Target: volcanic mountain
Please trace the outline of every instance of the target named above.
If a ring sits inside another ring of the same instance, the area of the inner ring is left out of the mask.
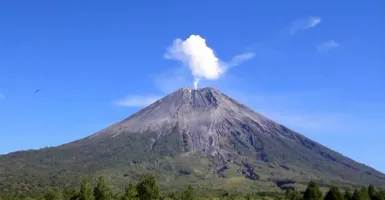
[[[81,176],[108,176],[108,181],[117,186],[127,183],[127,179],[135,179],[139,174],[148,172],[157,174],[163,185],[175,187],[192,183],[212,187],[257,187],[274,188],[295,187],[313,180],[325,184],[349,185],[372,184],[385,187],[385,175],[367,166],[354,161],[328,148],[265,117],[215,89],[207,87],[196,90],[182,88],[157,101],[127,118],[85,138],[64,145],[36,150],[14,152],[0,157],[0,191],[9,188],[17,189],[24,186],[39,188],[50,186],[61,186],[78,183]]]

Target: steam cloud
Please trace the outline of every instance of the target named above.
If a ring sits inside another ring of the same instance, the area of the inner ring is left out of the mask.
[[[211,48],[206,45],[206,40],[198,35],[192,35],[184,41],[180,39],[176,39],[168,50],[165,56],[167,59],[171,59],[178,60],[188,65],[194,77],[194,86],[196,90],[200,79],[202,78],[211,79],[211,80],[216,79],[224,72],[224,66],[221,65],[219,59],[215,56],[214,52]]]
[[[211,80],[214,80],[218,78],[225,72],[227,68],[241,64],[241,63],[254,57],[254,53],[247,53],[235,56],[231,62],[227,64],[227,63],[220,61],[220,59],[216,57],[212,48],[208,47],[206,43],[206,40],[198,35],[192,35],[185,40],[178,39],[174,40],[173,44],[169,47],[167,52],[165,55],[165,59],[170,59],[177,60],[182,62],[189,67],[191,71],[194,78],[194,88],[197,89],[199,81],[203,78]]]

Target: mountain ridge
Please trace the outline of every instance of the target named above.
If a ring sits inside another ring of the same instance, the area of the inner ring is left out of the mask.
[[[165,183],[177,186],[178,181],[183,180],[183,184],[194,183],[216,182],[224,187],[237,180],[235,187],[239,187],[239,180],[246,185],[274,183],[279,180],[293,180],[289,183],[304,183],[310,180],[317,180],[326,184],[340,184],[344,185],[371,184],[385,186],[385,175],[371,167],[357,162],[273,121],[215,89],[210,87],[196,89],[182,88],[164,97],[124,119],[87,137],[62,145],[39,150],[12,153],[0,156],[0,182],[8,182],[13,183],[24,179],[18,173],[34,177],[38,174],[46,173],[38,184],[34,180],[27,184],[40,185],[61,185],[76,181],[76,177],[87,175],[106,174],[117,182],[122,182],[128,177],[137,177],[139,172],[156,172],[162,174]],[[68,183],[59,181],[59,176],[65,177]]]
[[[213,104],[212,105],[211,109],[215,109],[219,107],[218,103],[228,100],[232,103],[237,104],[239,108],[245,109],[253,115],[254,114],[253,118],[256,123],[260,126],[258,127],[266,131],[268,125],[264,125],[264,123],[270,123],[274,126],[272,127],[283,130],[291,130],[286,127],[276,123],[260,114],[254,111],[246,106],[224,94],[214,88],[210,87],[206,87],[198,89],[192,89],[184,87],[160,99],[149,106],[139,111],[127,118],[117,123],[117,125],[120,125],[126,121],[129,121],[136,117],[148,109],[152,109],[157,106],[164,101],[167,101],[168,96],[169,97],[181,95],[183,98],[187,94],[187,99],[180,100],[183,102],[194,96],[194,91],[201,97],[206,95],[206,100],[212,100],[208,102],[203,98],[204,106],[207,110],[211,108],[207,105]],[[313,145],[317,145],[322,146],[321,144],[307,138],[299,133],[293,132],[295,134],[289,135],[285,135],[281,134],[280,137],[291,137],[291,139],[301,137],[306,139],[301,141],[301,143],[308,147]],[[335,160],[331,155],[321,151],[321,155],[328,158],[328,159]],[[359,164],[362,164],[355,161],[337,152],[333,151],[333,152],[340,156],[346,158]],[[372,170],[377,171],[373,168],[363,164],[366,168],[367,167]],[[345,163],[341,163],[348,167],[352,167]],[[324,147],[328,150],[332,150],[330,148]],[[264,153],[262,151],[262,157],[264,157]],[[231,110],[237,110],[232,107]],[[191,119],[188,119],[189,123],[191,122]],[[134,132],[138,132],[138,130],[133,130]],[[222,101],[218,101],[218,99],[222,99]],[[101,132],[105,131],[104,128]],[[140,118],[146,118],[145,116]],[[198,116],[201,118],[203,116]],[[113,125],[109,127],[110,129]],[[207,132],[210,133],[210,130]],[[205,116],[202,118],[206,118]]]

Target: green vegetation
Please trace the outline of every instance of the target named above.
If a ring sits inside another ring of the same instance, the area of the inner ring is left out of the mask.
[[[353,196],[353,195],[350,188],[348,187],[345,188],[344,200],[351,200]]]
[[[350,172],[344,168],[335,170],[323,157],[318,159],[309,159],[315,156],[309,153],[303,154],[299,151],[285,156],[285,161],[280,160],[282,156],[275,156],[287,151],[271,146],[271,162],[260,162],[254,158],[232,157],[230,162],[223,163],[219,158],[207,155],[202,152],[185,150],[182,134],[175,129],[173,133],[161,137],[154,144],[152,139],[157,137],[155,133],[135,134],[124,134],[113,137],[101,136],[94,138],[88,138],[53,148],[46,148],[38,150],[22,151],[0,156],[0,193],[16,193],[28,191],[39,192],[47,191],[48,188],[56,189],[66,188],[70,194],[75,186],[80,186],[82,177],[88,177],[91,185],[97,185],[98,177],[104,176],[105,184],[109,185],[111,191],[123,193],[128,182],[139,179],[140,175],[146,173],[157,174],[160,188],[183,191],[189,185],[201,188],[208,188],[214,190],[224,189],[228,191],[237,190],[248,192],[255,190],[270,192],[284,192],[287,188],[305,190],[308,182],[313,179],[323,187],[331,185],[357,187],[359,183],[365,184],[373,183],[379,186],[385,186],[383,179],[371,179],[378,176],[359,176],[363,170]],[[241,144],[234,144],[242,155],[247,155],[246,151]],[[343,178],[345,177],[355,177],[356,182]],[[334,171],[318,170],[322,168],[332,169]],[[302,154],[301,159],[293,157]],[[303,161],[306,156],[308,161]],[[340,176],[342,172],[344,177]]]
[[[72,188],[54,189],[50,188],[42,193],[34,193],[27,191],[4,195],[0,194],[0,200],[223,200],[311,200],[385,200],[385,190],[378,190],[372,185],[355,189],[353,195],[348,187],[343,194],[337,186],[331,186],[324,196],[318,184],[313,181],[309,183],[306,189],[303,193],[297,190],[287,189],[285,193],[279,192],[274,193],[268,192],[262,192],[256,189],[252,192],[234,191],[230,192],[225,190],[213,191],[208,191],[203,188],[198,188],[190,185],[185,189],[172,191],[162,190],[155,176],[151,174],[145,174],[140,176],[137,183],[130,182],[124,193],[113,192],[106,182],[103,177],[99,177],[94,189],[91,184],[87,179],[83,179],[78,190]]]
[[[302,196],[300,192],[294,190],[288,189],[290,190],[286,190],[285,197],[286,200],[301,200],[302,198]]]
[[[160,189],[158,184],[154,176],[152,175],[142,175],[139,182],[136,187],[138,200],[156,200],[160,198]]]
[[[137,196],[138,194],[135,188],[134,184],[130,183],[124,194],[121,198],[121,200],[137,200]]]
[[[322,200],[323,196],[321,191],[320,191],[319,187],[315,182],[311,181],[308,185],[308,186],[303,196],[303,199],[306,200]]]
[[[344,198],[340,191],[338,187],[334,186],[332,186],[326,195],[324,199],[327,200],[343,200]]]
[[[192,200],[196,199],[196,195],[195,190],[191,185],[189,185],[186,191],[183,192],[181,196],[181,199],[186,200]]]
[[[79,196],[79,200],[92,200],[96,199],[94,197],[92,188],[90,184],[85,180],[83,180],[83,181],[80,188]]]
[[[94,189],[94,194],[95,200],[106,200],[110,199],[109,194],[109,189],[106,185],[104,181],[103,177],[100,177],[98,181],[97,185]]]
[[[191,199],[196,193],[215,193],[228,199],[235,198],[234,195],[239,194],[248,200],[252,198],[251,193],[259,193],[264,197],[290,190],[284,198],[296,200],[301,199],[303,195],[297,192],[305,190],[309,181],[313,180],[304,194],[304,199],[321,200],[325,196],[329,186],[357,188],[361,185],[373,184],[379,187],[385,187],[385,174],[342,155],[283,126],[268,120],[227,96],[208,87],[200,92],[179,91],[119,122],[88,137],[55,147],[15,152],[0,156],[0,193],[4,196],[17,194],[34,197],[46,194],[45,199],[74,198],[77,188],[81,188],[77,194],[77,199],[88,200],[102,200],[118,198],[124,200],[137,199],[157,199],[162,192],[178,198]],[[366,196],[362,191],[351,192],[344,195],[344,200],[361,199],[377,199],[382,197],[370,185]],[[150,182],[144,185],[126,185],[142,179]],[[339,198],[334,189],[327,198]],[[156,174],[156,182],[154,177],[140,177],[146,173]],[[81,182],[82,177],[87,177],[87,181]]]

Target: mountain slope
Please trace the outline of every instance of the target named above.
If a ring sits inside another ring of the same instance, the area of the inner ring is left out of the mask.
[[[272,188],[271,184],[281,187],[286,184],[305,183],[311,179],[328,184],[373,184],[385,187],[385,175],[371,168],[356,162],[274,122],[212,88],[204,88],[197,90],[182,88],[125,119],[90,136],[77,141],[56,147],[32,151],[23,151],[0,156],[0,190],[7,188],[17,189],[25,186],[39,188],[49,185],[58,186],[78,183],[80,177],[86,175],[94,176],[103,175],[109,177],[109,181],[117,186],[126,182],[130,178],[135,178],[139,173],[150,172],[158,174],[164,185],[177,186],[189,183],[201,184],[207,187],[250,187],[257,184]]]

